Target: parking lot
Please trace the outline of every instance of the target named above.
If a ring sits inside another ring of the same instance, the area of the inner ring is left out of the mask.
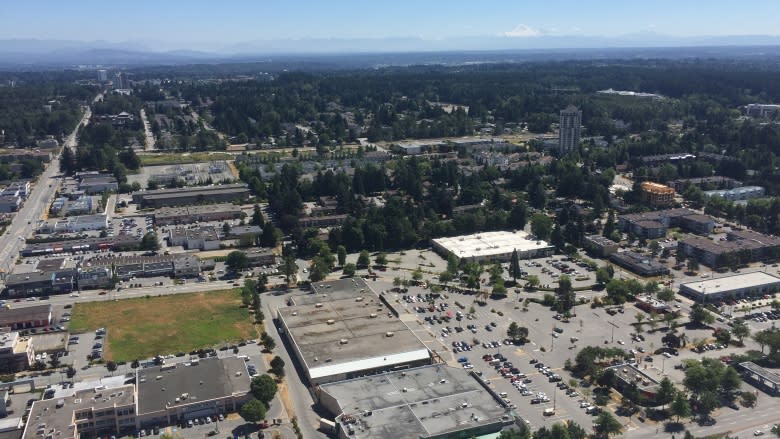
[[[138,238],[142,238],[147,233],[154,230],[153,218],[150,216],[138,216],[134,217],[116,218],[111,221],[107,236],[134,236]]]

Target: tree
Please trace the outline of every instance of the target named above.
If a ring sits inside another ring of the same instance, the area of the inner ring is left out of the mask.
[[[277,385],[273,378],[266,374],[254,377],[251,382],[250,386],[252,395],[267,406],[273,399],[278,389]]]
[[[657,403],[665,407],[665,406],[673,401],[676,395],[677,391],[674,385],[668,377],[664,377],[659,384],[659,389],[657,393],[655,398]]]
[[[518,254],[516,249],[514,249],[511,256],[510,264],[509,269],[509,273],[515,281],[522,275],[522,271],[520,267],[519,259]]]
[[[594,430],[597,436],[600,437],[605,438],[610,436],[619,434],[622,430],[622,426],[608,411],[602,411],[598,416],[594,424]]]
[[[147,251],[155,251],[159,250],[160,246],[156,233],[152,231],[145,234],[141,241],[141,249]]]
[[[512,228],[518,230],[523,230],[527,222],[527,211],[524,203],[519,201],[512,209],[510,213],[508,221],[508,225]]]
[[[732,334],[737,338],[740,345],[744,344],[743,339],[750,336],[750,330],[747,324],[743,321],[739,320],[740,321],[736,321],[732,327]]]
[[[447,271],[453,274],[453,276],[457,275],[459,271],[459,264],[458,259],[453,253],[449,253],[447,259]]]
[[[687,270],[692,273],[696,272],[700,269],[699,262],[694,258],[692,258],[687,261]]]
[[[338,262],[339,266],[344,266],[345,264],[347,252],[345,247],[343,245],[339,245],[337,248],[337,254]]]
[[[673,300],[675,295],[674,291],[672,289],[668,288],[664,288],[657,292],[657,296],[658,300],[660,300],[664,302],[669,302]]]
[[[416,281],[421,281],[423,277],[422,271],[421,271],[419,267],[412,272],[412,279]]]
[[[284,369],[285,363],[283,359],[276,355],[270,362],[270,367],[269,371],[275,375],[279,378],[284,378]]]
[[[533,234],[538,238],[542,240],[548,240],[553,227],[553,223],[552,219],[542,213],[538,213],[534,214],[531,220],[531,229]]]
[[[507,331],[507,336],[513,340],[513,341],[517,341],[522,342],[526,341],[528,336],[529,332],[528,328],[520,326],[515,322],[511,322]]]
[[[706,324],[712,324],[714,321],[714,316],[701,305],[699,304],[694,304],[691,308],[690,316],[690,320],[692,324],[699,326]]]
[[[138,359],[132,361],[130,367],[134,369],[136,369],[141,366],[140,365],[139,360],[136,360]]]
[[[643,322],[645,318],[645,314],[641,312],[637,312],[635,315],[636,324],[637,332],[642,332],[642,322]]]
[[[606,222],[603,229],[603,233],[602,233],[604,237],[611,238],[615,230],[615,220],[614,211],[610,210],[608,214]]]
[[[575,303],[575,294],[569,277],[565,275],[561,275],[558,279],[558,286],[556,289],[558,311],[562,313],[568,311],[574,307]]]
[[[240,251],[231,251],[227,256],[225,262],[226,267],[230,272],[236,273],[248,268],[249,264],[248,258],[244,252]]]
[[[379,252],[375,258],[375,263],[380,266],[383,266],[387,265],[387,257],[386,253],[382,252]]]
[[[106,367],[109,372],[115,372],[118,366],[116,362],[112,360],[110,360],[106,363]]]
[[[270,352],[275,348],[275,341],[267,332],[263,332],[261,335],[261,342],[266,350]]]
[[[736,391],[738,390],[741,385],[742,381],[739,373],[734,367],[728,366],[723,372],[720,378],[720,390],[728,396],[732,395]]]
[[[277,246],[279,239],[280,233],[276,227],[269,221],[264,225],[260,239],[260,245],[263,247],[268,247],[273,248]]]
[[[255,423],[265,419],[266,413],[266,405],[262,402],[257,399],[253,399],[248,402],[242,405],[239,412],[240,415],[246,422]]]
[[[348,277],[352,277],[354,276],[357,269],[355,264],[351,263],[348,263],[343,266],[343,274]]]
[[[751,408],[755,406],[757,399],[757,397],[754,392],[746,391],[740,394],[741,400],[742,405],[746,407]]]
[[[690,417],[692,413],[690,404],[687,398],[684,393],[680,392],[676,394],[676,395],[670,407],[671,413],[677,417],[677,422],[679,422],[680,418],[685,418]]]
[[[604,285],[608,283],[612,278],[612,276],[609,271],[607,267],[599,267],[596,271],[596,279],[598,283]]]
[[[528,275],[526,278],[526,284],[528,288],[533,289],[537,287],[540,283],[539,277],[536,275]]]
[[[284,274],[287,282],[289,283],[298,270],[298,266],[296,262],[295,256],[291,254],[284,256],[283,261],[282,267],[281,267]]]
[[[66,375],[68,379],[72,379],[76,374],[77,373],[76,369],[71,366],[68,366],[65,371]]]
[[[366,250],[361,250],[357,261],[357,267],[362,268],[368,267],[370,263],[370,255],[368,251]]]
[[[447,284],[453,280],[453,274],[448,271],[444,270],[446,271],[441,272],[439,276],[439,281],[444,284],[446,285]]]

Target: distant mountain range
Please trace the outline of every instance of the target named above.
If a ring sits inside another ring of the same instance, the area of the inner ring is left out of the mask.
[[[433,40],[417,38],[349,39],[299,39],[250,41],[226,45],[193,42],[185,47],[177,47],[165,42],[147,41],[112,42],[21,39],[0,40],[0,69],[28,69],[82,65],[136,66],[258,61],[272,57],[287,56],[346,55],[373,54],[375,59],[380,54],[409,54],[417,63],[424,62],[425,54],[456,52],[489,53],[504,53],[497,61],[507,61],[505,53],[569,56],[576,56],[581,52],[590,56],[600,52],[604,56],[612,56],[616,53],[630,54],[632,49],[637,56],[646,56],[655,49],[686,48],[686,56],[761,56],[766,50],[775,53],[775,46],[780,47],[780,36],[754,35],[750,36],[675,37],[654,33],[639,33],[614,37],[584,36],[551,36],[547,35],[518,37],[500,36],[466,37]],[[430,62],[435,62],[436,56],[432,56]]]

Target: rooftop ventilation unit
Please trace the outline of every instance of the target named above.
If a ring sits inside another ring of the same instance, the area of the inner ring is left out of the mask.
[[[323,304],[318,302],[318,303],[315,304],[316,309],[317,308],[321,308],[323,305]]]
[[[369,317],[372,318],[376,318],[377,316],[377,314],[373,313],[371,313]]]
[[[357,299],[356,297],[356,302],[361,302],[365,299],[362,297],[358,297]]]
[[[394,336],[394,332],[390,331],[386,332],[386,337],[392,337]]]
[[[335,320],[333,319],[329,319],[325,322],[329,325],[331,325],[335,324]]]
[[[340,339],[340,344],[342,344],[343,345],[348,344],[348,339]]]

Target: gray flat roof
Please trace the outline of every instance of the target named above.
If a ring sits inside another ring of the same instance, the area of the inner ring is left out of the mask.
[[[711,294],[756,287],[766,286],[780,283],[780,279],[767,273],[761,271],[749,273],[739,274],[731,276],[717,277],[705,280],[686,283],[680,286],[699,294]]]
[[[348,370],[364,368],[381,367],[384,360],[393,364],[427,357],[427,348],[400,319],[394,316],[362,279],[344,279],[339,281],[314,284],[312,294],[292,297],[296,305],[277,309],[278,313],[313,378],[317,375],[311,369],[321,368],[322,374],[336,374],[341,363]],[[371,359],[379,359],[378,364]]]
[[[333,415],[343,414],[358,420],[361,425],[355,425],[355,438],[412,438],[446,434],[487,424],[504,422],[508,413],[494,397],[463,369],[439,365],[433,365],[418,368],[321,385],[320,389],[334,398],[342,412]],[[372,412],[370,416],[363,415],[367,410]]]
[[[209,358],[190,363],[180,363],[174,366],[156,366],[137,370],[137,380],[139,400],[138,407],[138,415],[166,410],[166,403],[172,406],[199,403],[237,394],[246,394],[250,388],[250,382],[244,361],[236,357],[227,357],[221,359]],[[183,401],[175,402],[176,398],[181,397],[185,392],[189,396]]]
[[[40,427],[47,432],[53,430],[61,433],[54,433],[54,437],[71,437],[73,433],[72,425],[75,411],[92,408],[99,410],[105,408],[122,407],[131,406],[135,400],[134,389],[132,385],[126,385],[121,387],[101,390],[93,389],[88,389],[76,392],[73,396],[36,401],[33,404],[24,433],[24,439],[43,437],[37,432]],[[58,404],[63,404],[58,408]]]
[[[744,368],[744,369],[765,379],[771,382],[775,385],[780,384],[780,375],[773,371],[764,368],[752,362],[743,362],[738,365]]]

